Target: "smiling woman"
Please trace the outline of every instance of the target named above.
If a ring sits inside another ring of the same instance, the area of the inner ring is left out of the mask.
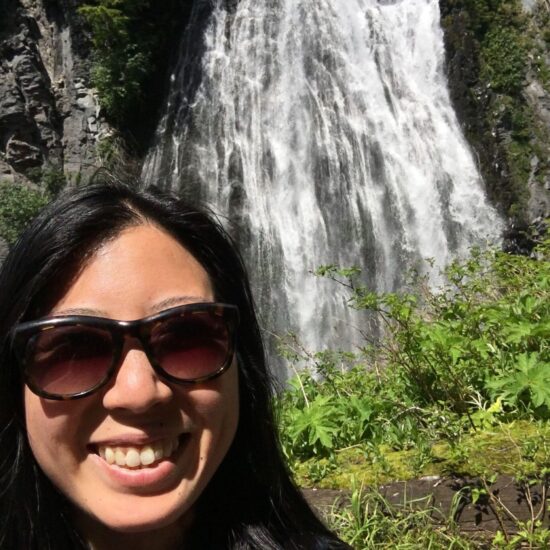
[[[316,549],[347,548],[318,521],[290,479],[279,450],[270,404],[270,381],[244,267],[228,236],[209,217],[168,194],[152,189],[140,193],[120,184],[92,186],[63,196],[41,213],[11,251],[0,273],[0,444],[0,547],[34,549],[89,548],[101,550],[117,546],[139,548]]]

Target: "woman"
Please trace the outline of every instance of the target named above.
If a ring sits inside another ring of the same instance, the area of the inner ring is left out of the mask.
[[[270,404],[270,383],[246,273],[227,235],[212,220],[174,196],[152,189],[141,193],[121,184],[91,186],[60,197],[38,216],[11,251],[0,273],[0,445],[0,549],[124,548],[173,548],[306,549],[347,548],[317,520],[291,481],[279,449]]]

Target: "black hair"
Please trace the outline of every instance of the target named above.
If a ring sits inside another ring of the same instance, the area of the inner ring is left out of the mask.
[[[195,519],[185,548],[278,549],[349,548],[333,535],[314,514],[292,481],[278,444],[277,431],[271,407],[272,381],[266,365],[261,334],[257,322],[247,276],[243,263],[230,237],[212,217],[169,192],[153,187],[143,190],[119,183],[93,185],[64,193],[38,215],[10,251],[0,273],[0,548],[34,550],[86,547],[70,520],[69,503],[43,473],[35,460],[27,440],[23,414],[22,381],[10,344],[10,333],[17,323],[38,316],[53,293],[65,290],[71,276],[102,243],[117,236],[123,229],[150,222],[168,232],[194,256],[207,272],[212,282],[217,300],[237,305],[241,314],[237,343],[237,362],[239,370],[240,417],[236,435],[226,457],[197,502]]]

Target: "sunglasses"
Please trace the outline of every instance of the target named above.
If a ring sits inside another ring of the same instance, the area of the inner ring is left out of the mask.
[[[95,392],[107,384],[115,372],[121,356],[126,335],[137,339],[156,373],[164,380],[178,384],[195,384],[210,380],[222,374],[231,364],[235,347],[235,334],[239,319],[238,308],[233,305],[218,303],[195,303],[171,308],[140,320],[130,321],[121,321],[98,317],[77,315],[53,317],[18,324],[13,331],[13,349],[22,370],[24,380],[30,389],[39,396],[55,400],[70,400],[84,397]]]

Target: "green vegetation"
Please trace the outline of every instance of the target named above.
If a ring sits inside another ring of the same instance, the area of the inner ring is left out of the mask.
[[[115,124],[121,127],[129,125],[130,121],[139,119],[139,123],[143,125],[143,116],[153,85],[158,95],[158,86],[156,81],[162,79],[170,54],[167,50],[171,40],[176,40],[175,32],[181,28],[182,14],[186,8],[176,0],[170,0],[159,4],[149,0],[95,0],[84,4],[79,10],[90,26],[93,51],[92,83],[97,89],[101,106],[105,109],[107,117]]]
[[[350,503],[339,501],[327,515],[330,526],[355,548],[362,550],[378,549],[421,550],[428,548],[436,550],[459,549],[478,549],[499,548],[505,550],[515,550],[520,548],[537,549],[547,549],[550,543],[550,530],[542,527],[540,519],[516,522],[517,528],[515,534],[509,534],[505,530],[497,532],[495,536],[490,536],[486,533],[478,533],[476,537],[462,535],[454,518],[462,504],[461,499],[465,493],[458,492],[447,517],[431,504],[429,497],[415,500],[405,498],[399,505],[390,503],[382,494],[376,491],[366,491],[355,485],[351,493]],[[469,501],[481,503],[485,505],[492,499],[491,506],[496,507],[502,515],[510,512],[506,507],[490,489],[490,482],[484,482],[478,487],[466,487]],[[532,516],[536,517],[542,508],[538,502]]]
[[[28,179],[44,190],[46,195],[50,199],[56,196],[67,184],[67,179],[65,174],[60,169],[44,168],[34,168],[27,171],[26,175]]]
[[[550,237],[544,238],[531,257],[509,255],[501,252],[473,250],[469,260],[453,263],[446,271],[446,284],[434,292],[423,277],[416,275],[405,292],[380,294],[369,291],[359,280],[359,270],[326,266],[317,271],[320,276],[328,277],[349,290],[349,306],[370,311],[384,328],[382,337],[366,343],[356,354],[331,351],[309,353],[290,335],[283,350],[298,372],[278,401],[282,446],[301,486],[352,488],[354,483],[375,485],[394,480],[405,480],[427,475],[460,474],[490,480],[495,474],[507,474],[531,484],[534,479],[547,484],[550,474]],[[502,544],[510,544],[512,538],[506,535]],[[536,532],[533,522],[530,536]],[[379,500],[376,509],[383,508]]]
[[[152,46],[150,33],[142,33],[132,32],[132,25],[143,10],[149,4],[148,0],[101,0],[95,5],[87,4],[80,8],[80,12],[84,15],[91,27],[94,52],[94,64],[92,70],[92,83],[97,88],[102,106],[110,117],[117,122],[122,122],[142,99],[141,87],[150,69]]]
[[[49,169],[38,168],[27,171],[26,175],[37,187],[32,187],[0,181],[0,236],[10,245],[14,243],[33,217],[65,187],[67,181],[63,172],[57,169]]]
[[[393,506],[380,494],[372,491],[368,492],[356,486],[352,490],[349,506],[336,505],[329,514],[329,523],[344,539],[355,548],[364,549],[424,549],[429,548],[434,550],[463,549],[475,548],[471,541],[461,536],[451,520],[436,526],[433,518],[444,519],[428,502],[406,501],[399,507]]]
[[[494,27],[485,35],[482,53],[483,63],[482,67],[481,78],[490,84],[495,91],[507,94],[515,94],[521,90],[525,76],[526,66],[527,50],[521,38],[520,31],[513,28],[499,27]]]
[[[50,199],[47,193],[27,187],[5,183],[0,183],[0,236],[9,244],[13,244],[21,232],[40,209],[44,207]]]
[[[460,10],[465,31],[469,33],[468,40],[475,45],[471,49],[471,54],[478,57],[470,62],[476,67],[475,74],[469,77],[478,80],[472,88],[471,100],[483,121],[484,130],[476,129],[468,137],[480,147],[486,147],[488,142],[495,141],[500,159],[493,154],[485,162],[497,163],[496,169],[501,173],[493,183],[493,193],[504,206],[511,217],[521,220],[525,217],[528,198],[528,184],[531,177],[540,182],[550,174],[548,147],[550,140],[550,131],[534,110],[526,90],[527,84],[535,79],[550,93],[550,68],[545,60],[548,56],[550,11],[545,0],[541,0],[531,15],[522,10],[521,0],[447,0],[449,11]],[[452,16],[448,15],[443,20],[443,25],[449,29],[452,24]],[[456,48],[460,48],[461,35],[454,38]],[[489,173],[494,167],[485,167]]]
[[[475,39],[479,42],[481,57],[480,77],[483,82],[497,92],[512,95],[516,95],[521,91],[529,64],[528,54],[532,47],[530,40],[526,35],[530,19],[522,9],[521,0],[450,0],[450,4],[461,8],[465,11],[468,21],[468,25]]]

